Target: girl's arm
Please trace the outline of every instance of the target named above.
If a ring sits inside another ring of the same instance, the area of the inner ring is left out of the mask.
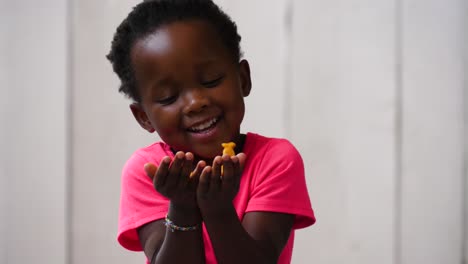
[[[176,152],[173,162],[169,157],[165,157],[158,168],[154,165],[149,163],[145,165],[145,170],[148,176],[152,178],[154,187],[158,192],[170,200],[169,210],[167,216],[174,225],[181,227],[190,227],[197,226],[196,230],[185,231],[175,230],[165,226],[165,220],[157,220],[145,225],[138,229],[138,233],[141,244],[147,257],[152,264],[161,263],[189,263],[200,264],[205,263],[205,256],[202,232],[202,223],[200,211],[197,205],[195,196],[198,180],[205,163],[200,161],[192,174],[193,155],[190,153]]]
[[[202,173],[197,191],[198,203],[219,264],[238,263],[272,264],[276,263],[289,237],[294,221],[294,215],[268,212],[247,212],[241,224],[234,207],[232,201],[238,191],[241,174],[246,157],[242,153],[234,157],[224,156],[215,158],[212,167],[206,166]],[[221,165],[224,172],[221,181]]]
[[[217,212],[209,216],[205,216],[205,222],[219,264],[238,263],[272,264],[277,263],[281,253],[288,240],[294,219],[294,215],[266,212],[251,212],[246,214],[242,222],[240,222],[233,206],[224,212]]]
[[[151,264],[162,263],[191,263],[198,264],[205,263],[204,247],[203,243],[201,221],[200,213],[198,208],[179,208],[171,204],[168,215],[169,219],[176,224],[180,226],[198,226],[197,230],[189,231],[172,231],[164,225],[164,219],[154,221],[147,224],[138,229],[138,235],[146,256],[150,261]]]

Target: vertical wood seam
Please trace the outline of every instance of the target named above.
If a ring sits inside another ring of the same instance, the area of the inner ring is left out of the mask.
[[[468,194],[468,139],[467,135],[468,131],[468,77],[465,75],[463,75],[464,79],[462,85],[463,85],[462,94],[463,119],[462,132],[463,149],[462,178],[462,231],[463,229],[461,248],[461,264],[468,264]],[[465,44],[468,44],[468,35],[464,29],[467,29],[468,17],[468,6],[467,2],[463,2],[462,10],[466,11],[462,14],[462,31],[465,32],[463,40],[464,43],[462,52],[463,54],[462,59],[463,57],[462,68],[463,72],[468,72],[468,49]]]
[[[292,115],[291,117],[292,109],[292,100],[293,96],[290,94],[293,92],[292,85],[292,67],[293,45],[293,24],[294,4],[294,0],[286,0],[286,7],[283,16],[283,25],[285,30],[284,39],[285,37],[284,44],[284,71],[284,85],[283,89],[284,93],[284,101],[283,120],[285,125],[284,132],[286,138],[291,139],[292,133]]]
[[[403,49],[404,45],[403,40],[403,9],[401,0],[395,0],[395,48],[395,155],[395,188],[394,193],[395,197],[394,212],[395,212],[394,219],[394,264],[402,264],[402,247],[401,243],[402,239],[402,179],[403,170],[402,166],[403,160],[403,88],[404,85],[403,76],[404,63],[403,58]]]
[[[74,137],[73,128],[73,106],[74,70],[74,30],[74,0],[65,0],[67,18],[65,22],[66,34],[66,64],[67,68],[66,71],[65,103],[65,118],[66,116],[65,125],[65,175],[65,210],[64,214],[65,226],[65,253],[65,263],[69,264],[73,263],[72,257],[73,247],[72,227],[73,197],[73,141]]]

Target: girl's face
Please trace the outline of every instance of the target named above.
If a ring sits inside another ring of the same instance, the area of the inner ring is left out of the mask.
[[[230,54],[211,25],[201,20],[194,20],[182,22],[175,22],[161,27],[151,34],[137,41],[132,49],[131,58],[141,103],[131,105],[132,113],[143,128],[151,132],[157,131],[161,139],[177,151],[191,152],[200,158],[210,159],[222,153],[221,143],[232,141],[237,142],[239,138],[240,126],[245,112],[244,97],[249,94],[251,87],[249,64],[245,60],[239,63],[234,63]]]

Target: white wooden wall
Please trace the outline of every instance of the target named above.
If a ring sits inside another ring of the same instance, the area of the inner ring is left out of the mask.
[[[311,193],[318,217],[317,226],[299,235],[296,263],[310,263],[307,257],[320,263],[380,263],[385,264],[398,263],[395,256],[396,222],[398,210],[395,192],[397,185],[397,145],[395,131],[399,130],[397,122],[398,99],[396,77],[396,1],[376,0],[359,1],[295,1],[293,17],[293,46],[291,87],[292,97],[292,138],[298,143],[307,163]]]
[[[1,132],[0,171],[0,264],[15,264],[20,263],[61,264],[66,263],[67,247],[67,167],[67,141],[68,137],[67,104],[67,66],[68,62],[67,11],[67,0],[46,0],[44,1],[1,1],[0,8],[0,93]]]
[[[0,263],[7,263],[7,222],[8,210],[6,190],[7,190],[6,171],[6,132],[3,128],[3,124],[6,124],[7,118],[5,104],[6,106],[7,101],[4,96],[0,96],[0,136]],[[0,2],[0,53],[3,57],[6,52],[6,40],[8,29],[6,25],[6,17],[5,13],[6,7],[6,3],[2,0]],[[4,59],[0,59],[0,93],[5,94],[7,90],[7,80],[6,63]]]
[[[296,144],[305,159],[310,194],[318,220],[315,226],[297,232],[293,263],[461,264],[463,254],[468,257],[468,142],[466,135],[468,120],[467,62],[468,58],[468,2],[464,0],[252,0],[246,1],[216,0],[238,22],[246,58],[252,63],[253,90],[247,101],[247,114],[242,130],[288,138]],[[116,242],[116,236],[121,166],[134,150],[158,139],[139,128],[128,109],[128,101],[117,93],[118,81],[105,59],[115,27],[138,1],[49,0],[40,2],[0,0],[0,89],[1,121],[0,140],[0,264],[23,263],[143,263],[143,254],[124,251]]]
[[[116,241],[117,219],[120,190],[121,166],[137,147],[147,144],[155,139],[145,133],[134,124],[133,117],[129,113],[128,102],[117,92],[118,81],[113,75],[111,67],[104,56],[108,53],[115,27],[138,1],[103,1],[83,0],[73,2],[73,34],[74,38],[72,50],[73,67],[73,109],[71,114],[73,122],[73,134],[72,151],[73,163],[71,213],[71,264],[91,263],[144,263],[144,255],[123,250]]]
[[[402,33],[402,125],[401,188],[400,192],[402,201],[401,212],[401,254],[403,263],[457,263],[461,260],[463,233],[460,229],[463,224],[463,213],[460,209],[466,207],[463,203],[463,147],[464,143],[463,118],[463,96],[466,89],[465,76],[468,72],[464,64],[466,37],[468,31],[467,16],[467,2],[463,0],[439,1],[419,1],[403,2],[401,18],[404,22]]]

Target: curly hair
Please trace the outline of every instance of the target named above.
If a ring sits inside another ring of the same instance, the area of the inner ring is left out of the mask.
[[[211,0],[152,0],[148,1],[144,1],[133,8],[133,9],[117,28],[112,41],[111,48],[107,58],[111,63],[114,71],[118,76],[121,82],[119,91],[136,102],[141,102],[138,93],[130,56],[131,50],[136,42],[152,33],[162,26],[175,22],[196,19],[203,20],[211,24],[219,35],[220,39],[232,56],[235,61],[239,61],[242,56],[240,46],[241,38],[237,31],[237,26],[226,13],[225,13]]]

